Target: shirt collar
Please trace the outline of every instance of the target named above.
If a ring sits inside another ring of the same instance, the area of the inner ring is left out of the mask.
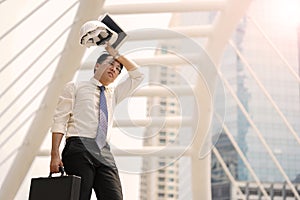
[[[100,83],[100,81],[96,79],[95,79],[93,76],[90,80],[91,83],[96,86],[99,87],[103,85],[104,84]],[[112,93],[113,92],[113,88],[109,87],[110,86],[105,86],[105,92]]]
[[[93,77],[90,79],[90,81],[91,83],[96,86],[101,86],[104,84],[101,84],[99,80],[98,80]]]

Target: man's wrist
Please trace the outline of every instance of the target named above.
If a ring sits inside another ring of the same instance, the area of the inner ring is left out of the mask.
[[[113,54],[113,59],[116,60],[118,60],[121,55],[120,55],[118,51],[117,52],[114,56]]]
[[[51,156],[59,156],[59,151],[57,150],[51,150]]]

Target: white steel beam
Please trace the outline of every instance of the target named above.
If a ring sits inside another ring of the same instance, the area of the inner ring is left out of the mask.
[[[111,14],[137,14],[156,13],[179,12],[184,12],[207,11],[214,11],[223,10],[226,4],[226,1],[222,0],[215,0],[197,1],[193,0],[195,1],[186,1],[166,2],[162,2],[142,3],[138,3],[109,5],[105,5],[103,9],[103,13],[107,12]]]
[[[158,126],[165,125],[163,126],[167,128],[170,127],[174,127],[191,126],[193,121],[192,118],[188,117],[190,118],[178,117],[167,116],[165,117],[155,117],[143,119],[128,119],[118,120],[114,121],[113,126],[116,127],[134,127],[136,126],[147,127],[148,125],[152,127],[153,126]]]
[[[228,41],[240,20],[244,15],[247,9],[251,2],[251,0],[227,0],[227,4],[225,10],[219,13],[219,14],[214,22],[214,29],[213,33],[209,36],[208,41],[205,48],[213,61],[214,61],[217,66],[221,57],[225,47]]]
[[[190,155],[190,150],[188,147],[176,146],[145,146],[142,148],[130,148],[124,149],[112,149],[113,154],[116,156],[141,156],[145,157],[158,156],[158,157],[163,156],[173,156],[171,157],[178,156],[186,156]]]
[[[235,179],[232,175],[230,171],[222,157],[217,149],[218,148],[213,148],[212,151],[221,165],[225,173],[233,186],[240,195],[243,195],[243,193],[238,185],[236,180]],[[245,196],[241,196],[243,197],[243,200],[246,200],[246,197]]]
[[[139,97],[143,96],[150,97],[158,96],[163,97],[175,97],[179,95],[182,96],[192,96],[193,94],[194,86],[165,86],[165,88],[162,84],[162,86],[146,86],[136,91],[131,95],[134,97]]]
[[[201,120],[200,124],[194,126],[197,134],[194,141],[192,148],[192,187],[193,199],[202,199],[211,200],[211,169],[210,165],[211,159],[209,154],[203,158],[199,159],[199,147],[201,152],[206,145],[204,143],[206,138],[208,138],[207,142],[211,142],[208,133],[212,115],[213,109],[210,99],[211,98],[205,87],[201,86],[201,80],[198,80],[196,91],[200,91],[206,93],[204,94],[197,93],[196,98],[200,100],[198,106],[201,113],[194,117]],[[226,7],[219,14],[213,24],[214,30],[212,34],[208,38],[205,48],[212,61],[217,67],[226,44],[238,23],[243,16],[251,1],[252,0],[227,0]],[[206,80],[210,80],[209,90],[210,94],[214,94],[217,72],[209,77],[205,77]]]
[[[149,64],[157,63],[160,64],[156,66],[175,66],[183,64],[187,64],[186,60],[185,60],[180,57],[173,54],[159,54],[157,55],[150,56],[144,57],[136,57],[132,58],[138,65],[142,66],[146,66]]]
[[[196,200],[200,199],[211,200],[211,179],[210,181],[211,173],[211,166],[210,162],[211,162],[210,154],[200,159],[200,151],[202,151],[204,147],[204,142],[206,139],[210,124],[213,107],[212,106],[212,98],[210,92],[203,81],[200,80],[199,79],[195,89],[196,95],[195,94],[197,104],[195,110],[199,111],[193,115],[194,119],[199,119],[194,121],[194,125],[193,126],[195,134],[195,137],[191,147],[191,157],[192,189],[193,199]],[[209,79],[211,77],[205,77]]]
[[[73,27],[71,29],[65,45],[64,51],[55,71],[55,78],[51,83],[42,101],[46,106],[38,110],[34,119],[17,154],[3,182],[0,192],[0,199],[14,199],[17,192],[31,165],[35,157],[39,151],[39,149],[48,131],[48,129],[51,123],[52,114],[55,108],[57,102],[52,99],[57,99],[63,86],[67,81],[71,80],[81,62],[82,57],[85,51],[86,50],[79,45],[74,45],[74,41],[78,42],[78,31],[83,23],[91,19],[97,19],[99,14],[97,10],[101,10],[104,2],[103,0],[87,1],[81,0],[76,16]]]
[[[184,26],[174,27],[169,30],[174,31],[182,34],[188,37],[207,37],[211,34],[212,34],[214,30],[212,25],[192,25],[188,26]]]
[[[140,30],[137,32],[133,32],[129,33],[128,41],[147,40],[167,39],[180,37],[180,35],[176,34],[171,34],[170,36],[169,32],[158,32],[154,29],[148,29]],[[212,25],[195,25],[191,26],[173,27],[169,29],[168,30],[180,33],[188,37],[206,37],[210,36],[213,32],[214,30]]]

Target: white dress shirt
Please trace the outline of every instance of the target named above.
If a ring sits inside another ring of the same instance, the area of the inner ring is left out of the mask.
[[[99,102],[100,90],[98,86],[102,85],[99,81],[92,77],[90,81],[78,82],[71,82],[67,83],[60,97],[54,114],[52,127],[51,128],[51,132],[56,132],[65,134],[66,138],[73,136],[78,136],[82,137],[95,138],[97,131],[99,116]],[[129,77],[115,88],[106,87],[105,94],[107,102],[108,116],[108,135],[112,127],[113,112],[116,105],[129,95],[143,80],[143,74],[137,69],[130,71],[128,71]]]

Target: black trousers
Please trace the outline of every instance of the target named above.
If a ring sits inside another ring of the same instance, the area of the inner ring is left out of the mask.
[[[63,161],[65,170],[67,174],[80,176],[81,178],[80,200],[90,200],[92,192],[93,188],[98,200],[122,200],[123,198],[121,185],[119,176],[117,168],[112,154],[111,154],[109,145],[107,145],[100,151],[94,139],[81,137],[71,137],[67,139],[66,144],[62,153],[62,161]]]

